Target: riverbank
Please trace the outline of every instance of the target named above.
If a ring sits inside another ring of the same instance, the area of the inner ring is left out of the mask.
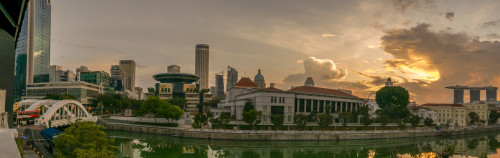
[[[291,141],[314,140],[348,140],[371,139],[382,139],[405,138],[431,137],[444,136],[455,136],[496,131],[500,131],[500,126],[487,127],[474,129],[453,130],[429,131],[380,131],[256,131],[247,131],[243,130],[239,131],[229,130],[215,130],[203,129],[205,130],[196,129],[188,130],[181,128],[164,127],[143,125],[123,123],[114,123],[103,120],[99,120],[98,122],[110,130],[126,131],[142,133],[160,134],[183,138],[194,138],[216,140],[287,140]]]

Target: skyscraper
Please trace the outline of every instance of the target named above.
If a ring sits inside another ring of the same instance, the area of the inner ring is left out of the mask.
[[[257,84],[259,88],[265,88],[266,86],[264,77],[261,73],[261,71],[262,70],[258,69],[258,73],[259,74],[255,75],[254,79],[254,83]]]
[[[209,84],[208,80],[209,74],[209,45],[205,44],[197,44],[195,50],[196,48],[195,67],[195,75],[201,76],[200,77],[200,79],[195,83],[199,84],[200,90],[203,89],[208,89]]]
[[[226,91],[228,91],[230,89],[235,86],[235,85],[238,81],[238,71],[235,69],[229,66],[228,65],[227,76],[227,82]]]
[[[136,64],[134,60],[120,60],[119,64],[123,71],[123,72],[125,79],[124,89],[133,92],[135,91],[135,76]]]
[[[215,92],[212,92],[213,96],[216,97],[214,96],[224,95],[224,85],[223,72],[222,72],[215,74]]]
[[[45,82],[49,82],[50,52],[51,18],[51,7],[50,0],[29,0],[18,39],[16,48],[15,67],[15,84],[14,82],[15,90],[15,100],[20,100],[21,96],[25,96],[27,84]]]

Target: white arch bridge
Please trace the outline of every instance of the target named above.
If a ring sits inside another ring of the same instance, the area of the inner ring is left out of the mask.
[[[40,110],[40,116],[35,119],[35,125],[42,125],[47,127],[51,126],[52,127],[64,126],[76,121],[77,119],[81,119],[84,121],[96,121],[97,119],[91,115],[81,103],[75,100],[40,100],[36,101],[30,100],[25,103],[32,104],[23,111],[33,111]]]

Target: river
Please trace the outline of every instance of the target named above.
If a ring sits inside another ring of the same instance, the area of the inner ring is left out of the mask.
[[[478,157],[483,154],[487,154],[489,158],[500,158],[500,132],[490,133],[475,134],[463,136],[438,138],[434,137],[420,138],[384,139],[364,140],[347,140],[338,142],[334,141],[244,141],[214,140],[179,138],[162,135],[117,131],[107,131],[108,136],[115,139],[115,145],[119,146],[119,150],[118,157],[126,157],[135,158],[144,157],[181,158],[210,158],[214,157],[247,158],[269,157],[276,158],[321,158],[325,157],[330,158],[373,157],[377,158],[396,157],[434,157],[435,152],[441,152],[444,148],[445,144],[455,144],[455,157]]]

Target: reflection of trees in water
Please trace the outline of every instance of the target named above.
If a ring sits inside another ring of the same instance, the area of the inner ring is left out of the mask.
[[[210,148],[215,156],[219,158],[228,157],[272,157],[281,158],[285,157],[302,158],[327,157],[369,157],[372,153],[375,158],[390,157],[397,157],[406,154],[413,157],[421,156],[422,153],[426,153],[443,150],[445,144],[465,143],[464,148],[471,149],[461,151],[458,154],[470,155],[472,150],[484,150],[478,147],[479,142],[483,142],[490,148],[484,148],[487,146],[481,146],[485,150],[489,149],[491,152],[496,153],[496,149],[500,148],[500,144],[496,139],[496,134],[471,135],[455,138],[430,138],[408,139],[391,139],[369,140],[345,141],[338,142],[328,141],[218,141],[210,141],[198,139],[187,139],[168,137],[144,136],[138,135],[133,138],[146,138],[133,145],[135,149],[141,150],[141,157],[206,157]],[[117,141],[118,144],[124,141]]]

